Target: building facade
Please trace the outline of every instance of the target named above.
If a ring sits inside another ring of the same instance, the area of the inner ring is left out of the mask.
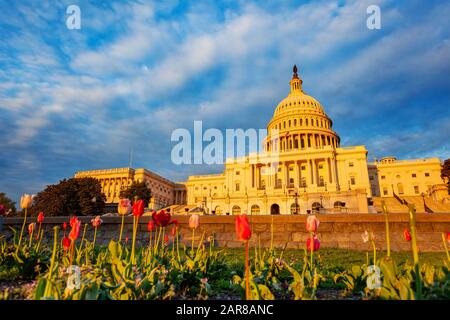
[[[119,202],[121,191],[127,188],[134,182],[145,182],[147,186],[151,191],[152,197],[150,201],[149,207],[156,210],[175,204],[182,204],[186,202],[186,194],[184,186],[173,182],[153,172],[143,168],[134,169],[132,168],[115,168],[113,169],[108,169],[85,171],[77,172],[74,178],[91,177],[96,178],[101,183],[102,191],[106,197],[106,204],[115,204]]]
[[[415,197],[422,197],[425,209],[425,196],[431,201],[440,202],[434,208],[450,211],[450,203],[446,187],[440,177],[441,163],[438,158],[407,160],[398,160],[394,157],[387,157],[369,164],[367,158],[368,152],[364,146],[341,146],[339,135],[333,129],[333,122],[326,113],[322,105],[314,98],[306,94],[302,89],[303,81],[299,78],[295,65],[290,83],[290,93],[277,106],[272,117],[267,126],[268,135],[263,143],[264,151],[259,153],[252,153],[242,158],[228,159],[223,173],[189,176],[186,182],[174,183],[146,169],[114,169],[78,172],[75,177],[87,176],[96,177],[101,181],[103,190],[109,202],[116,203],[119,199],[119,191],[128,186],[135,180],[146,181],[154,195],[152,206],[155,210],[172,204],[175,213],[184,213],[197,208],[202,208],[206,213],[223,214],[305,214],[309,212],[333,213],[344,212],[380,212],[380,199],[396,198],[390,202],[394,208],[399,197],[406,196],[414,203],[420,204]],[[405,206],[399,204],[397,210],[406,211]]]

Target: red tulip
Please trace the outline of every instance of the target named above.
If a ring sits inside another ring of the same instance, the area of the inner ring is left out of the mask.
[[[133,215],[137,217],[141,217],[143,215],[144,211],[144,202],[142,199],[133,204]]]
[[[34,230],[35,226],[35,223],[30,223],[28,226],[28,231],[30,235]]]
[[[450,232],[447,232],[447,240],[450,244]]]
[[[177,228],[179,224],[178,220],[175,219],[171,220],[172,221],[168,224],[174,224]]]
[[[40,212],[37,217],[37,221],[38,223],[42,223],[44,219],[44,215],[43,212]]]
[[[306,246],[308,251],[311,252],[311,251],[315,251],[319,250],[320,246],[320,241],[318,239],[317,235],[314,235],[313,239],[313,243],[311,245],[311,238],[308,238],[306,242]]]
[[[64,222],[63,225],[63,227],[62,227],[65,232],[67,228],[67,222]]]
[[[165,211],[166,210],[161,210],[158,212],[154,211],[152,215],[152,218],[156,225],[162,227],[166,227],[170,222],[171,217],[170,213]]]
[[[71,245],[71,241],[68,237],[64,237],[62,240],[62,245],[64,250],[69,250]]]
[[[147,225],[147,228],[148,232],[152,232],[154,229],[154,225],[153,221],[149,221]]]
[[[244,214],[242,215],[237,215],[236,218],[235,229],[236,227],[236,233],[239,240],[244,241],[248,241],[251,237],[252,232],[251,231],[247,216]]]
[[[80,230],[81,225],[81,221],[77,220],[72,226],[72,228],[69,234],[69,238],[74,241],[78,238]]]
[[[315,233],[316,232],[318,227],[320,223],[318,219],[317,219],[315,215],[309,215],[306,222],[306,230],[309,232]]]
[[[72,216],[74,217],[70,218],[70,223],[69,221],[70,227],[71,227],[75,226],[74,225],[78,220],[77,216]]]
[[[409,242],[410,240],[411,242],[412,237],[411,239],[411,235],[408,229],[405,229],[403,233],[404,235],[405,240]]]
[[[169,241],[169,238],[167,234],[164,235],[164,241],[166,245]]]
[[[171,235],[174,236],[176,235],[177,227],[175,226],[173,227],[172,227],[171,231]]]
[[[129,240],[128,234],[125,238],[125,243],[127,244]]]

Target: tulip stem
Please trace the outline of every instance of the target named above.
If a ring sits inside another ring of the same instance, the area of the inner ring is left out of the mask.
[[[191,251],[191,255],[193,255],[194,247],[195,230],[195,229],[194,227],[192,230],[192,240]]]
[[[27,208],[24,208],[25,213],[24,214],[24,218],[22,226],[20,235],[18,244],[16,250],[16,254],[17,254],[21,245],[23,234],[25,227],[27,219]]]
[[[448,261],[450,262],[450,256],[448,248],[446,239],[445,238],[445,233],[440,234],[442,235],[442,239],[444,244],[444,246],[446,253]]]
[[[176,238],[177,254],[179,264],[181,262],[179,250],[179,240],[178,229],[177,227],[176,234]]]
[[[411,237],[411,244],[413,253],[413,257],[415,270],[415,277],[417,297],[420,300],[422,297],[422,286],[420,270],[419,263],[419,258],[417,245],[416,232],[416,212],[414,206],[415,205],[410,204],[409,207],[409,218]]]
[[[271,240],[270,249],[272,252],[273,248],[273,215],[271,218]]]
[[[41,226],[42,224],[41,222],[39,225],[38,235],[39,239],[36,247],[36,251],[39,251],[41,244],[44,232],[44,228],[43,230]]]
[[[31,231],[29,239],[29,247],[31,248],[33,234],[34,232],[34,227]]]
[[[44,292],[44,297],[48,297],[50,293],[50,282],[52,275],[54,267],[55,260],[58,242],[58,228],[56,225],[54,228],[54,240],[53,249],[50,267],[48,272],[46,284]]]
[[[373,249],[373,264],[375,265],[377,264],[376,260],[377,262],[376,255],[376,246],[374,241],[372,238],[371,242]]]
[[[246,290],[246,300],[250,300],[250,292],[249,273],[249,242],[248,239],[245,243],[245,272]]]
[[[93,249],[95,249],[96,236],[97,232],[97,227],[94,227],[94,232],[93,245]]]
[[[391,254],[390,239],[389,225],[387,208],[383,201],[383,205],[382,207],[384,215],[385,221],[386,240],[387,250],[387,257],[390,257]]]
[[[310,249],[309,247],[310,253],[310,259],[311,271],[313,271],[313,260],[314,244],[314,236],[312,232],[310,234]]]
[[[119,238],[118,242],[121,243],[122,237],[123,232],[124,220],[125,215],[122,215],[121,222],[121,226],[120,231]]]
[[[136,264],[135,255],[135,245],[137,229],[139,217],[137,216],[133,216],[133,238],[132,243],[131,258],[132,264]]]

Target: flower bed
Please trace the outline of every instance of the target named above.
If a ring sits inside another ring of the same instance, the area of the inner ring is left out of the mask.
[[[219,249],[215,247],[215,237],[199,231],[201,222],[198,215],[190,216],[188,226],[192,234],[190,245],[180,242],[179,222],[166,211],[153,212],[151,220],[146,225],[146,241],[136,242],[137,235],[142,232],[139,222],[144,212],[143,203],[138,201],[132,205],[129,201],[123,201],[118,209],[122,217],[132,212],[133,218],[132,235],[123,237],[124,218],[106,246],[97,243],[97,233],[102,227],[103,220],[99,216],[86,223],[74,216],[62,225],[62,237],[58,226],[53,227],[53,237],[48,241],[44,241],[44,214],[38,216],[37,221],[27,225],[26,209],[28,204],[23,204],[25,215],[20,231],[14,231],[14,237],[7,240],[4,236],[0,241],[0,278],[3,291],[0,297],[4,299],[26,298],[31,299],[102,299],[125,300],[170,299],[354,299],[448,299],[450,295],[450,258],[447,247],[449,233],[442,233],[442,244],[447,252],[419,254],[417,244],[417,234],[414,207],[409,210],[409,227],[402,232],[403,241],[410,245],[412,259],[408,258],[408,253],[391,253],[391,237],[389,216],[385,210],[385,234],[388,249],[380,253],[375,242],[377,233],[366,231],[360,235],[361,243],[370,243],[371,251],[353,251],[334,249],[321,249],[320,231],[321,223],[315,215],[307,216],[305,230],[310,234],[306,237],[303,249],[292,250],[274,245],[274,224],[270,227],[268,249],[260,245],[260,237],[255,237],[251,224],[245,215],[237,216],[235,222],[236,239],[242,248],[236,249]],[[88,228],[94,232],[92,237],[87,235]]]

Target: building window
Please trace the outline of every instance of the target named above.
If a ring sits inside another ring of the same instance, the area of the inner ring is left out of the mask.
[[[306,168],[305,166],[301,166],[301,170],[303,171],[307,169]]]
[[[294,169],[294,167],[289,167],[289,171],[293,171]]]
[[[425,173],[425,177],[429,177],[431,175],[429,173]]]
[[[232,209],[232,214],[235,215],[240,215],[241,213],[241,208],[238,206],[233,206]]]
[[[404,194],[403,184],[402,183],[398,183],[397,185],[398,193],[400,194]]]
[[[416,178],[416,174],[414,172],[412,175],[412,178]]]
[[[240,175],[240,171],[236,171],[236,175]]]
[[[402,177],[400,175],[396,175],[396,178],[399,179]]]
[[[236,183],[235,187],[235,191],[240,191],[240,184],[238,183]]]
[[[382,174],[381,179],[384,180],[385,178],[384,174],[383,176]]]
[[[298,204],[294,203],[293,203],[290,208],[291,214],[296,214],[300,213],[300,206]]]
[[[374,179],[375,178],[371,175],[370,174],[369,178],[372,182]]]
[[[414,186],[414,192],[415,194],[419,194],[419,186]]]
[[[320,187],[324,186],[324,178],[325,177],[321,176],[319,178],[319,185]]]
[[[385,186],[383,189],[383,195],[386,196],[388,195],[388,190]]]
[[[260,209],[258,205],[252,205],[251,209],[251,213],[252,215],[256,215],[260,213]]]
[[[319,164],[318,167],[318,169],[323,169],[323,164]]]
[[[349,162],[349,167],[354,167],[354,163],[353,162]]]
[[[307,178],[303,177],[301,179],[301,187],[306,187],[307,186],[306,183],[306,179]]]
[[[355,177],[351,176],[353,177],[350,177],[350,181],[351,185],[355,185],[356,184],[356,180]]]

